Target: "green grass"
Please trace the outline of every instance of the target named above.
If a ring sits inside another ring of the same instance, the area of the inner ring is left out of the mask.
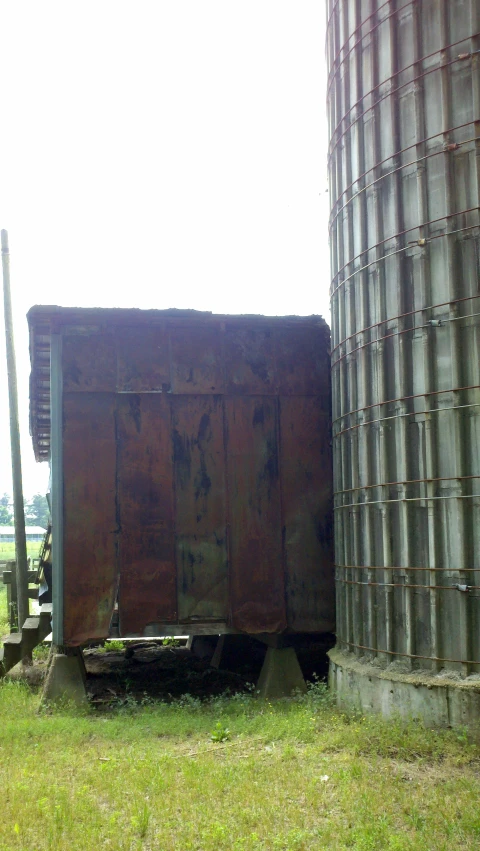
[[[21,683],[6,681],[0,688],[0,787],[2,791],[2,817],[0,821],[0,851],[15,849],[90,851],[94,849],[184,851],[301,851],[305,849],[372,851],[448,851],[480,847],[479,777],[480,750],[464,733],[424,731],[418,724],[386,723],[376,718],[350,718],[334,710],[320,686],[304,700],[263,703],[250,696],[216,698],[203,704],[191,696],[173,704],[136,704],[127,698],[109,713],[75,711],[67,707],[48,714],[37,714],[39,698]],[[212,742],[213,733],[228,729],[228,736]]]
[[[117,652],[125,650],[125,645],[124,641],[116,639],[108,639],[104,644],[97,647],[97,653],[108,653],[109,651],[113,651]]]
[[[0,543],[0,562],[11,560],[15,559],[15,543]],[[34,558],[38,558],[41,545],[41,542],[29,542],[27,545],[27,557]]]
[[[7,607],[7,591],[6,586],[0,581],[0,646],[2,637],[6,635],[9,631],[9,623]]]

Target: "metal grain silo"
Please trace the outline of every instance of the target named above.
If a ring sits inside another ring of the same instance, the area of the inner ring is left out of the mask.
[[[327,55],[328,59],[329,169],[331,204],[330,231],[332,275],[332,363],[337,616],[337,646],[331,653],[331,678],[340,702],[389,713],[395,711],[437,723],[456,724],[471,722],[480,713],[480,283],[479,195],[480,177],[480,5],[477,0],[328,0]]]

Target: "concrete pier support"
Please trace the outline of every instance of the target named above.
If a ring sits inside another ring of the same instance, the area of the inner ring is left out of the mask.
[[[268,699],[286,697],[290,697],[294,691],[307,692],[307,687],[294,648],[290,647],[282,648],[268,647],[265,659],[258,682],[257,687],[261,698]]]
[[[86,680],[86,671],[82,652],[80,648],[69,649],[64,652],[58,652],[63,648],[55,648],[52,653],[42,696],[42,702],[57,702],[63,700],[71,701],[78,705],[87,703]]]

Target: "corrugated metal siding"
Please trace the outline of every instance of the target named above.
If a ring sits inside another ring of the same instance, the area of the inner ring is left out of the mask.
[[[226,399],[227,439],[227,472],[229,487],[229,515],[231,542],[230,597],[231,618],[233,626],[246,632],[281,632],[287,627],[284,582],[284,565],[282,555],[282,517],[279,481],[278,432],[278,413],[277,400],[273,397],[245,397],[240,395]]]
[[[63,325],[65,500],[65,643],[74,644],[107,634],[118,586],[121,634],[141,634],[151,624],[225,623],[233,629],[249,632],[330,631],[334,625],[331,499],[331,455],[328,332],[324,324],[314,319],[226,319],[159,321],[152,327],[115,325],[114,316],[104,323]]]
[[[332,209],[330,223],[332,274],[332,360],[337,616],[337,633],[340,646],[361,656],[376,656],[386,663],[456,669],[465,674],[480,672],[480,466],[479,283],[480,7],[477,0],[398,2],[329,0],[327,41],[330,133],[329,166]],[[464,593],[453,588],[454,584],[473,586]]]
[[[176,538],[177,588],[180,620],[222,621],[228,609],[228,570],[224,430],[224,415],[222,396],[195,396],[172,396],[172,431],[175,474]]]
[[[283,542],[285,559],[287,620],[292,629],[299,632],[315,632],[319,617],[326,622],[331,621],[334,608],[334,586],[326,581],[333,559],[333,526],[331,509],[332,489],[331,427],[329,414],[315,396],[297,397],[280,398],[280,468],[283,522]]]
[[[64,486],[64,610],[67,614],[64,623],[64,643],[82,643],[87,640],[104,637],[108,632],[117,589],[118,573],[116,554],[117,519],[116,514],[116,458],[114,413],[115,409],[115,398],[113,394],[88,393],[65,393],[63,405],[64,450],[63,454]]]
[[[117,459],[117,479],[116,502],[119,519],[118,554],[120,580],[119,597],[120,628],[123,633],[139,632],[145,623],[160,621],[176,621],[177,615],[175,551],[174,546],[173,464],[170,435],[170,409],[168,397],[163,394],[128,395],[117,397],[116,417]]]

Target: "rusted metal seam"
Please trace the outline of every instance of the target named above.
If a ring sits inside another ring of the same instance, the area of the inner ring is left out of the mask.
[[[399,166],[381,175],[354,193],[334,214],[330,216],[328,227],[330,233],[338,217],[344,210],[348,208],[351,203],[369,189],[373,187],[378,183],[386,178],[398,173],[412,165],[416,165],[435,156],[452,153],[463,146],[472,142],[480,142],[480,137],[472,137],[472,138],[455,143],[455,147],[449,148],[443,147],[439,150],[430,152],[422,157]],[[388,159],[393,159],[393,155]]]
[[[354,270],[350,275],[340,281],[334,289],[330,288],[330,295],[332,299],[336,292],[350,280],[361,272],[373,265],[401,253],[415,245],[423,247],[433,240],[465,231],[480,227],[480,223],[475,224],[451,231],[446,231],[440,234],[433,234],[419,240],[413,240],[401,248],[373,260],[358,269]],[[365,249],[346,263],[335,275],[333,279],[335,281],[342,273],[346,268],[359,259],[365,254],[378,248],[391,240],[396,240],[400,237],[412,232],[440,222],[447,222],[450,218],[480,211],[480,204],[475,207],[442,216],[434,220],[420,223],[404,231],[392,235]]]
[[[430,305],[412,310],[405,313],[385,318],[371,325],[357,331],[345,338],[332,348],[331,353],[332,355],[340,346],[344,345],[355,337],[363,334],[385,323],[387,323],[426,311],[432,311],[442,307],[448,306],[480,298],[480,293],[474,295],[451,300],[446,302]],[[453,321],[452,318],[447,321]],[[473,315],[480,315],[478,314],[470,314]],[[373,342],[378,342],[378,338],[377,340]]]
[[[412,583],[408,585],[404,583],[387,583],[352,580],[348,580],[341,577],[335,577],[335,581],[343,584],[360,586],[377,587],[389,587],[408,588],[413,590],[417,589],[458,591],[458,588],[454,585],[449,586],[435,585],[427,585]],[[480,586],[473,585],[469,585],[467,589],[476,590],[480,590]],[[389,568],[381,568],[385,570]]]
[[[277,422],[276,427],[277,453],[279,474],[278,478],[279,492],[280,516],[281,559],[283,575],[283,599],[285,618],[285,623],[288,624],[288,611],[287,588],[288,583],[286,542],[284,531],[286,525],[284,509],[284,498],[281,469],[282,469],[281,460],[281,449],[282,445],[281,438],[281,421],[280,396],[274,396],[274,406]],[[275,371],[277,366],[275,357]]]
[[[405,417],[419,415],[428,415],[444,411],[457,410],[461,410],[467,408],[478,407],[480,402],[463,405],[458,405],[413,412],[401,413],[387,417],[377,418],[377,419],[359,423],[345,428],[333,435],[334,439],[339,437],[346,432],[354,430],[358,428],[374,424],[391,420],[397,420]],[[385,402],[381,403],[377,403],[377,405],[388,404]],[[449,391],[453,393],[458,391]],[[436,391],[440,393],[444,391]]]
[[[332,425],[348,416],[366,411],[379,406],[401,402],[417,398],[421,398],[429,396],[471,390],[476,389],[480,389],[480,385],[471,385],[469,386],[459,387],[442,390],[425,391],[425,392],[376,402],[364,407],[357,409],[353,409],[337,417],[332,423]],[[446,409],[437,409],[441,411]],[[417,412],[421,414],[426,412]]]
[[[367,502],[360,502],[335,506],[333,510],[342,510],[348,508],[355,508],[380,504],[398,504],[407,502],[422,501],[431,501],[457,499],[469,499],[480,498],[480,494],[471,494],[467,495],[432,496],[411,497],[407,498],[392,499],[374,500]]]
[[[230,488],[228,470],[228,445],[229,441],[228,426],[228,420],[226,408],[226,404],[227,396],[225,392],[222,396],[222,424],[224,456],[224,476],[225,498],[225,524],[226,546],[227,568],[227,594],[228,608],[226,614],[226,622],[231,629],[233,622],[232,593],[232,552],[231,523]],[[221,369],[223,385],[226,391],[227,385],[227,376],[225,352],[225,325],[222,323],[220,338]]]
[[[417,479],[398,481],[384,482],[368,485],[358,486],[360,487],[346,489],[342,491],[335,491],[333,495],[336,496],[341,494],[380,487],[414,484],[439,481],[454,481],[463,480],[480,479],[480,474],[476,475],[458,476],[431,478]]]
[[[368,341],[365,343],[353,349],[346,352],[340,356],[334,361],[332,361],[332,368],[349,356],[370,346],[401,335],[427,328],[444,327],[449,322],[454,322],[480,316],[480,312],[463,315],[462,316],[443,318],[441,320],[442,326],[437,326],[433,325],[429,322],[418,326],[414,326],[393,332],[377,339]]]
[[[173,555],[174,578],[175,588],[175,608],[174,617],[178,622],[179,612],[179,593],[178,588],[179,572],[177,538],[177,500],[176,489],[177,485],[176,478],[177,472],[175,455],[173,454],[171,467],[172,471],[172,479],[171,483],[172,491],[170,496],[172,521]],[[169,427],[170,437],[174,433],[173,410],[172,400],[170,397],[168,406],[169,412]],[[170,347],[170,334],[168,331],[169,366],[172,362]],[[170,370],[169,378],[171,387],[172,374]]]
[[[53,644],[59,646],[63,645],[64,627],[64,561],[63,557],[64,539],[63,470],[63,385],[62,362],[62,338],[60,334],[52,334],[51,341],[51,397],[52,419],[51,450],[52,498],[52,636]]]
[[[355,565],[346,565],[334,564],[336,569],[372,570],[413,571],[419,571],[454,572],[458,573],[473,572],[480,572],[480,566],[475,568],[433,567],[428,566],[424,567],[412,566],[387,566]]]

